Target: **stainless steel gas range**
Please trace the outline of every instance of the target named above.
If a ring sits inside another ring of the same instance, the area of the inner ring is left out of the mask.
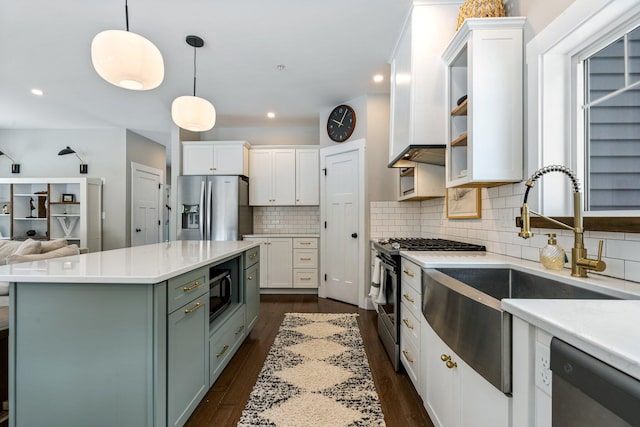
[[[386,303],[377,305],[378,319],[378,333],[396,371],[400,369],[400,333],[399,314],[401,290],[400,251],[487,251],[484,246],[442,239],[424,238],[392,238],[385,240],[381,240],[373,244],[382,267],[381,279],[385,285],[381,287],[386,292],[383,299]]]

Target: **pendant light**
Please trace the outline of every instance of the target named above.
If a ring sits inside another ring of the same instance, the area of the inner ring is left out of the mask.
[[[196,132],[200,132],[209,130],[215,125],[216,117],[216,112],[214,106],[207,100],[196,96],[196,50],[204,45],[203,39],[197,36],[190,35],[186,37],[186,43],[190,46],[194,47],[194,68],[193,91],[193,96],[181,96],[175,99],[172,104],[171,111],[173,121],[180,127],[184,129]]]
[[[120,30],[109,30],[98,33],[94,38],[91,45],[91,56],[93,65],[96,71],[103,79],[112,84],[119,87],[132,90],[149,90],[157,87],[162,83],[164,76],[164,65],[162,56],[158,48],[147,39],[135,33],[129,31],[128,6],[127,1],[125,0],[126,31]]]

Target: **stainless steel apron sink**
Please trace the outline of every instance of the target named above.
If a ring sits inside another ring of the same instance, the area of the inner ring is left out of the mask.
[[[501,298],[554,299],[619,299],[612,296],[554,280],[508,268],[441,268],[439,269],[425,269],[422,276],[423,296],[423,314],[433,329],[448,346],[472,368],[505,394],[510,394],[512,389],[511,378],[511,315],[501,309]]]

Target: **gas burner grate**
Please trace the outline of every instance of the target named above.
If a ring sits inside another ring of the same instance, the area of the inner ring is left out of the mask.
[[[433,238],[390,238],[387,243],[391,244],[396,243],[400,245],[400,250],[417,251],[486,251],[485,246],[443,239]]]

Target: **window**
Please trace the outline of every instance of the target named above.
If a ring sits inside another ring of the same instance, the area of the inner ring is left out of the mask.
[[[579,63],[578,72],[583,71],[582,88],[578,87],[579,99],[583,113],[584,132],[582,141],[578,140],[577,144],[584,143],[584,150],[575,150],[584,153],[583,177],[585,196],[585,211],[617,211],[640,210],[640,27],[636,27]]]
[[[613,217],[640,216],[640,115],[640,2],[636,0],[575,0],[570,6],[527,44],[527,146],[526,169],[529,176],[543,166],[557,164],[568,166],[578,173],[584,195],[585,216]],[[548,174],[539,183],[538,190],[529,198],[531,207],[548,216],[570,216],[573,212],[571,189],[565,177],[560,174]]]

